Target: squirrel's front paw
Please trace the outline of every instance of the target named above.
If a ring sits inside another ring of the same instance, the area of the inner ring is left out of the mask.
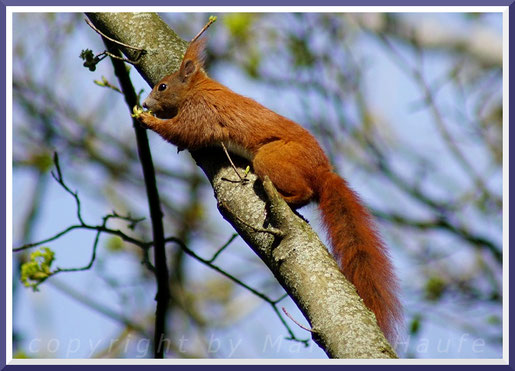
[[[144,112],[142,108],[137,105],[136,104],[133,108],[133,114],[130,115],[138,120],[143,112]]]
[[[145,111],[140,107],[136,105],[136,106],[133,107],[133,114],[131,114],[131,116],[137,119],[144,127],[149,128],[150,121],[154,118],[150,111]]]

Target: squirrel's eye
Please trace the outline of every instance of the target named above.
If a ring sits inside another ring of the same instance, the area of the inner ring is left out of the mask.
[[[167,85],[163,83],[162,85],[161,83],[158,87],[158,91],[162,91],[166,89],[167,87]]]

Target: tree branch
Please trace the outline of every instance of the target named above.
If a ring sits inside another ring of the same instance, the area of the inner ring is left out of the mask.
[[[138,153],[143,172],[146,189],[151,222],[152,227],[154,252],[154,271],[157,283],[155,328],[154,335],[154,358],[164,358],[164,351],[163,342],[166,337],[166,321],[169,301],[171,296],[169,286],[169,277],[166,254],[163,221],[163,214],[161,209],[159,195],[155,176],[155,172],[146,131],[134,118],[133,121],[133,126],[135,133]],[[120,83],[122,91],[130,111],[135,106],[139,104],[137,95],[132,84],[123,61],[117,58],[111,58],[115,73]],[[120,53],[117,47],[110,41],[104,39],[106,47],[110,54],[115,55],[119,55]]]

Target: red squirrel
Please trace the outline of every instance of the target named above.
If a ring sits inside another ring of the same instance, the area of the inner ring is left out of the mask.
[[[203,54],[205,39],[198,39],[190,44],[184,56],[179,70],[161,80],[144,101],[143,106],[151,112],[138,112],[137,117],[144,126],[156,132],[166,140],[182,149],[196,150],[201,148],[225,145],[231,151],[250,160],[254,171],[262,180],[267,175],[289,205],[295,209],[312,202],[318,202],[323,222],[328,232],[333,254],[346,278],[354,284],[365,305],[373,311],[380,327],[390,341],[394,340],[397,323],[401,315],[401,306],[397,296],[397,281],[384,244],[379,237],[368,212],[354,192],[350,189],[345,180],[332,171],[329,161],[315,138],[304,128],[292,121],[266,108],[252,99],[240,95],[207,76],[203,68]]]

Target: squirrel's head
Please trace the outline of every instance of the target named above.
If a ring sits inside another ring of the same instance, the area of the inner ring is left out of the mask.
[[[149,110],[160,118],[170,118],[176,115],[181,105],[187,97],[192,91],[192,87],[196,81],[199,74],[204,74],[203,69],[204,58],[203,53],[205,43],[205,39],[199,39],[190,44],[184,55],[181,65],[178,71],[163,78],[160,82],[156,84],[151,92],[143,103],[143,107]]]

